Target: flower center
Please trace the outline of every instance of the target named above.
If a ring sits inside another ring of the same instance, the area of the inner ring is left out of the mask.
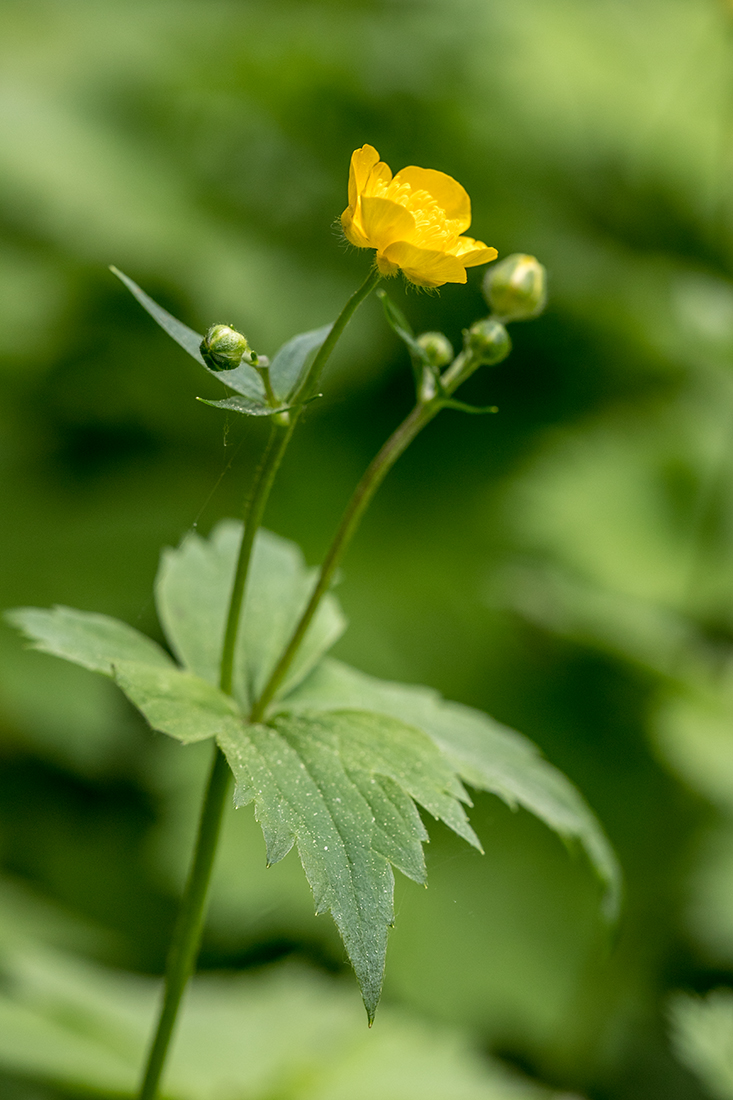
[[[414,217],[416,228],[416,239],[423,248],[438,251],[445,251],[459,235],[458,225],[452,220],[447,218],[444,210],[427,191],[420,189],[413,190],[410,184],[395,179],[387,183],[379,179],[374,190],[375,195],[385,198],[406,208]]]

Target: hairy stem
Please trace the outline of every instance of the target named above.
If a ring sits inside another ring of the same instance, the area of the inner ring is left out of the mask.
[[[194,969],[202,935],[208,891],[230,778],[230,770],[224,754],[215,746],[209,781],[203,803],[195,849],[174,932],[166,968],[164,998],[155,1034],[150,1049],[138,1100],[155,1100],[185,987]],[[220,688],[228,694],[232,692],[236,646],[240,625],[248,572],[256,533],[261,523],[272,486],[305,401],[314,394],[324,368],[338,339],[355,310],[377,284],[380,277],[374,270],[347,302],[316,357],[293,402],[301,405],[292,410],[287,426],[273,418],[269,436],[244,511],[244,528],[231,591],[220,665]]]
[[[322,600],[370,502],[392,466],[421,430],[435,417],[442,407],[439,399],[428,403],[416,405],[408,416],[389,438],[372,461],[355,489],[342,517],[339,527],[323,562],[317,582],[309,602],[283,654],[273,672],[262,694],[252,709],[249,721],[254,722],[261,720],[285,677],[296,655],[308,628]]]

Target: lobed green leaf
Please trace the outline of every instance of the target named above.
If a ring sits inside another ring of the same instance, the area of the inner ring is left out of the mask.
[[[194,533],[188,535],[177,549],[164,550],[156,583],[156,602],[161,623],[172,648],[183,665],[201,677],[218,685],[220,655],[233,577],[243,529],[238,521],[223,521],[206,540]],[[234,694],[244,709],[249,709],[264,687],[306,605],[315,582],[315,571],[307,569],[298,546],[262,529],[255,539],[235,657]],[[342,633],[346,623],[335,598],[329,594],[320,606],[279,694],[285,694],[301,681]]]
[[[434,690],[378,680],[330,658],[325,660],[279,707],[293,713],[338,710],[349,706],[390,715],[423,730],[445,754],[463,780],[471,786],[496,794],[511,806],[520,805],[539,818],[562,837],[580,842],[606,888],[604,906],[608,919],[614,919],[619,908],[621,875],[615,855],[598,821],[578,791],[566,777],[543,758],[532,742],[480,712],[458,704],[446,702]]]
[[[394,922],[392,864],[417,881],[426,879],[421,847],[427,836],[413,802],[418,802],[479,848],[459,800],[468,800],[449,763],[424,733],[389,716],[353,710],[280,715],[269,725],[248,726],[218,738],[236,778],[235,803],[241,806],[253,801],[265,836],[269,864],[284,858],[295,842],[314,896],[317,914],[329,909],[340,931],[360,985],[368,1015],[372,1020],[380,996],[389,927]]]
[[[209,682],[187,671],[173,667],[161,667],[123,661],[114,666],[114,678],[126,695],[143,714],[152,728],[186,743],[190,743],[239,731],[244,721],[235,701]]]
[[[8,621],[22,631],[34,649],[65,659],[91,670],[110,676],[114,675],[114,666],[120,662],[134,662],[160,668],[175,668],[172,660],[158,644],[126,623],[101,614],[86,612],[58,605],[52,609],[20,608],[5,612]]]

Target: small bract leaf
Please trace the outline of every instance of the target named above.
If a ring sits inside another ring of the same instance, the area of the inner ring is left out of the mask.
[[[22,631],[32,643],[33,648],[70,661],[91,670],[112,676],[115,665],[122,661],[132,661],[159,668],[173,668],[174,664],[168,654],[152,640],[127,624],[107,616],[60,606],[50,609],[20,608],[5,612],[7,620]]]
[[[329,324],[316,329],[302,333],[287,341],[276,353],[270,366],[270,377],[275,396],[284,402],[295,393],[306,371],[312,357],[321,347],[331,330],[333,325]]]
[[[194,673],[218,685],[221,649],[235,565],[243,530],[241,523],[229,520],[219,523],[207,540],[194,533],[188,534],[177,550],[164,549],[156,585],[156,599],[159,617],[171,645],[181,662]],[[244,709],[250,707],[264,687],[306,605],[315,582],[315,572],[307,568],[297,545],[261,529],[255,540],[235,658],[234,692]],[[286,692],[301,681],[342,633],[346,623],[335,598],[329,594],[320,606],[280,692]]]
[[[152,728],[186,743],[190,743],[225,734],[235,735],[242,726],[243,718],[234,700],[207,681],[187,671],[174,667],[164,668],[122,660],[114,668],[115,680],[134,705],[142,712]]]
[[[236,396],[216,401],[198,397],[200,402],[213,407],[236,412],[249,416],[269,416],[286,411],[293,406],[285,405],[273,407],[265,403],[253,400],[240,396]]]
[[[357,707],[391,715],[424,731],[447,756],[463,780],[471,786],[496,794],[511,806],[520,805],[535,815],[563,838],[580,841],[606,889],[604,909],[609,919],[614,919],[619,908],[621,875],[615,855],[598,821],[578,791],[563,774],[544,759],[531,741],[472,708],[444,701],[434,690],[378,680],[328,657],[280,706],[293,712]]]
[[[394,921],[392,864],[422,882],[425,874],[420,847],[426,836],[412,799],[478,846],[459,799],[467,797],[447,760],[421,731],[385,715],[346,710],[327,714],[279,715],[270,726],[248,726],[218,738],[236,778],[235,805],[244,806],[253,800],[265,837],[269,864],[281,860],[297,840],[299,854],[314,895],[317,913],[330,910],[341,934],[359,982],[370,1020],[374,1015],[381,991],[388,929]]]

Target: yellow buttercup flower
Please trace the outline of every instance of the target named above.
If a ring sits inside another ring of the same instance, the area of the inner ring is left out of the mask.
[[[342,227],[348,240],[357,247],[377,249],[376,264],[382,275],[394,275],[401,269],[408,279],[419,286],[436,287],[448,282],[466,283],[466,267],[487,263],[497,258],[497,250],[462,234],[471,222],[470,198],[464,188],[451,177],[439,171],[412,166],[404,168],[394,176],[372,145],[365,145],[352,153],[348,191],[349,205],[341,216]]]

